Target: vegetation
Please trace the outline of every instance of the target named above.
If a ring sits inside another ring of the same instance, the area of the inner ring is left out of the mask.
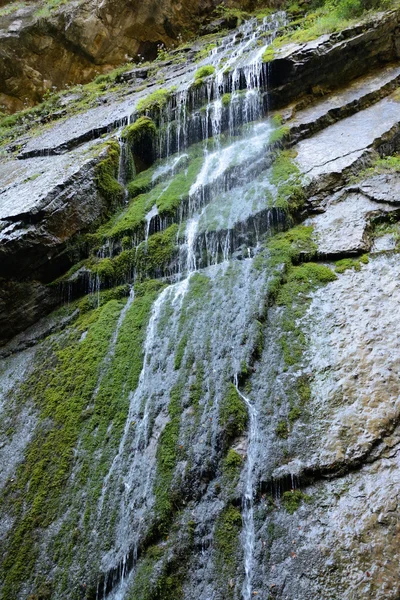
[[[232,579],[235,581],[240,557],[238,550],[240,546],[238,538],[242,527],[242,517],[240,511],[232,505],[228,505],[218,518],[216,524],[214,534],[216,576],[224,593],[223,597],[229,599],[234,598],[234,586],[230,583]]]
[[[107,143],[107,157],[98,163],[95,168],[95,178],[98,189],[100,193],[107,201],[110,209],[115,210],[122,201],[124,194],[122,186],[118,183],[119,153],[119,145],[115,140]]]
[[[243,466],[243,459],[241,455],[233,449],[231,447],[223,461],[223,468],[222,477],[225,489],[225,492],[228,492],[234,488],[238,482],[241,470]]]
[[[140,144],[144,140],[154,137],[157,131],[157,128],[154,122],[150,117],[143,116],[138,118],[133,124],[129,125],[124,129],[122,133],[122,137],[127,140],[130,145]]]
[[[217,47],[217,44],[213,42],[207,44],[202,48],[197,53],[194,58],[195,62],[199,62],[207,58],[210,54],[213,49]]]
[[[267,63],[273,61],[276,55],[276,50],[286,44],[292,42],[304,43],[312,40],[324,34],[330,33],[342,30],[356,22],[368,11],[373,10],[393,8],[393,2],[390,0],[316,0],[311,5],[311,9],[305,14],[299,13],[299,16],[291,21],[288,26],[272,43],[266,50],[263,55],[263,62]],[[288,11],[294,13],[298,12],[293,5]]]
[[[296,490],[287,491],[283,493],[282,499],[282,503],[285,509],[289,514],[293,514],[299,507],[302,502],[310,502],[310,496],[306,495],[300,490],[296,489]]]
[[[230,104],[232,96],[230,93],[224,93],[221,99],[222,103],[222,104],[224,107],[228,107]]]
[[[247,426],[248,416],[246,405],[233,384],[229,384],[227,392],[221,402],[219,416],[221,429],[224,431],[225,443],[228,443],[237,436],[244,432]]]
[[[275,430],[276,435],[286,440],[289,434],[289,429],[287,424],[286,421],[280,421],[277,426]]]
[[[270,182],[277,187],[277,197],[274,203],[275,207],[283,208],[289,214],[296,214],[304,204],[305,199],[302,179],[301,174],[297,166],[293,160],[293,154],[291,150],[280,152],[271,167]],[[289,133],[286,127],[281,127],[278,131],[278,139],[281,139]]]
[[[181,399],[183,390],[181,385],[177,385],[172,390],[170,396],[170,402],[168,408],[169,421],[166,425],[161,435],[157,450],[157,468],[156,483],[154,491],[155,495],[155,510],[159,525],[158,526],[159,530],[162,535],[166,535],[174,513],[177,507],[173,503],[173,499],[171,486],[178,455],[178,445],[181,411]]]
[[[211,65],[206,65],[201,67],[196,71],[195,76],[195,80],[199,80],[212,75],[215,73],[215,67]]]
[[[290,128],[287,126],[282,126],[272,131],[269,141],[270,144],[275,144],[282,141],[289,136],[290,132]]]
[[[175,88],[161,88],[146,96],[140,100],[137,106],[137,110],[139,113],[152,112],[159,112],[166,106],[168,101],[175,90]]]
[[[355,259],[349,258],[339,260],[336,262],[335,271],[338,273],[342,273],[349,269],[353,268],[357,271],[360,271],[362,264],[367,264],[369,261],[368,255],[365,254],[360,257]]]
[[[151,306],[161,286],[157,281],[155,285],[137,286],[137,298],[127,313],[117,339],[113,355],[109,362],[104,362],[123,304],[117,300],[111,300],[99,308],[85,312],[65,336],[49,338],[38,357],[38,365],[30,379],[16,391],[16,402],[20,404],[33,401],[41,417],[36,436],[28,446],[24,460],[3,492],[0,503],[6,503],[16,522],[9,532],[7,556],[2,566],[3,597],[16,597],[22,581],[27,581],[36,561],[38,549],[34,542],[38,529],[49,527],[68,505],[69,519],[60,534],[64,542],[57,544],[57,562],[60,566],[70,561],[72,548],[68,541],[76,528],[84,536],[80,544],[81,551],[85,553],[85,533],[79,524],[81,516],[85,512],[85,523],[89,524],[91,510],[95,510],[104,477],[109,467],[124,426],[129,403],[128,393],[136,388],[142,366],[142,347]],[[113,443],[109,442],[106,452],[99,461],[99,449],[103,447],[111,423],[113,428]],[[81,460],[76,464],[74,451],[79,443]],[[80,493],[87,485],[86,506],[82,502]],[[73,464],[76,468],[74,481],[69,480]],[[74,502],[79,502],[76,512]]]
[[[124,250],[113,259],[105,258],[92,263],[91,268],[93,275],[97,275],[102,283],[113,284],[124,282],[129,279],[134,271],[139,280],[149,276],[162,275],[164,270],[168,267],[177,250],[176,241],[178,225],[174,224],[165,230],[150,236],[147,242],[143,241],[139,246],[126,250]]]
[[[166,555],[167,547],[160,545],[148,548],[144,558],[140,561],[135,576],[132,590],[129,596],[129,600],[179,600],[182,596],[182,581],[184,576],[184,572],[181,565],[175,560],[169,561]]]

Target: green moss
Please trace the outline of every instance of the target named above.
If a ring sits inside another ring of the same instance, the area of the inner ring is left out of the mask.
[[[104,479],[117,449],[118,441],[122,434],[129,406],[129,392],[135,390],[142,366],[143,354],[142,348],[151,307],[160,287],[149,285],[145,293],[137,297],[127,313],[119,332],[112,357],[104,362],[124,303],[114,300],[95,310],[90,310],[80,317],[65,335],[51,338],[45,343],[38,357],[36,369],[30,379],[14,394],[19,405],[27,400],[34,402],[40,412],[40,423],[37,435],[27,448],[24,459],[2,495],[1,502],[16,519],[7,539],[7,554],[1,568],[4,598],[17,597],[20,584],[29,581],[34,572],[39,546],[35,542],[43,529],[47,528],[62,514],[66,514],[66,525],[57,536],[57,576],[61,577],[71,560],[72,536],[77,529],[83,535],[78,548],[84,557],[88,549],[92,509],[97,514],[97,503]],[[85,517],[83,530],[79,520],[83,513]],[[79,462],[75,457],[75,449],[79,446]],[[106,434],[112,424],[112,439]],[[71,470],[74,465],[74,478],[70,479]],[[85,500],[81,495],[85,489]]]
[[[223,461],[222,470],[222,478],[224,486],[224,492],[229,494],[234,488],[237,484],[239,479],[240,473],[243,466],[243,459],[241,455],[233,449],[231,448],[228,452],[226,456]]]
[[[296,386],[300,402],[302,406],[306,405],[309,401],[311,397],[311,390],[309,378],[305,376],[300,376],[297,381]]]
[[[297,363],[301,362],[306,343],[304,334],[298,323],[299,319],[304,313],[308,305],[311,291],[320,285],[323,285],[336,279],[335,273],[327,266],[315,263],[306,263],[299,266],[288,269],[287,281],[278,290],[276,301],[278,305],[286,307],[282,314],[281,319],[282,336],[279,339],[286,365],[291,366]]]
[[[189,399],[191,407],[193,408],[196,415],[198,415],[199,411],[200,402],[203,394],[203,383],[205,374],[204,369],[200,361],[196,362],[196,374],[194,382],[191,383],[189,390]]]
[[[272,123],[273,127],[278,128],[282,126],[283,122],[283,117],[280,113],[276,113],[271,119],[271,125]]]
[[[273,46],[271,45],[267,47],[262,56],[262,59],[263,63],[268,63],[275,59],[275,50]]]
[[[299,407],[295,406],[289,411],[288,416],[289,422],[292,424],[297,420],[299,419],[301,415],[301,411]]]
[[[277,157],[272,166],[270,176],[271,183],[276,186],[278,194],[274,205],[280,207],[287,208],[289,213],[296,213],[304,204],[305,196],[302,184],[302,176],[297,166],[293,161],[293,153],[290,151],[282,151]],[[288,133],[287,128],[283,127],[278,130],[283,136]]]
[[[208,57],[213,49],[217,47],[216,43],[208,43],[200,50],[196,53],[194,60],[195,62],[199,62],[203,60]]]
[[[109,284],[115,284],[130,280],[134,271],[137,279],[141,280],[147,277],[162,275],[164,271],[170,264],[178,250],[176,241],[178,229],[178,225],[174,224],[165,230],[152,235],[148,238],[147,242],[143,242],[137,247],[124,250],[113,259],[105,258],[92,263],[91,268],[92,274],[98,276],[101,282],[105,282]],[[128,227],[120,230],[123,233],[131,231]]]
[[[136,270],[137,276],[144,278],[150,274],[160,275],[168,267],[178,250],[177,243],[178,224],[173,224],[164,231],[159,232],[149,237],[147,243],[144,242],[135,249],[134,263]]]
[[[127,186],[128,192],[130,198],[134,198],[138,195],[143,194],[151,190],[153,181],[152,180],[154,171],[152,169],[148,169],[138,174]]]
[[[356,271],[360,271],[362,264],[367,264],[369,261],[368,255],[365,254],[360,257],[353,259],[350,258],[342,259],[336,262],[335,271],[340,274],[346,271],[346,270],[354,268]]]
[[[126,284],[109,289],[103,290],[98,294],[89,294],[77,301],[77,306],[81,314],[83,314],[87,312],[95,309],[105,304],[111,300],[121,300],[126,299],[129,294],[129,285]]]
[[[229,384],[228,389],[220,405],[219,417],[221,429],[223,430],[225,439],[227,443],[245,431],[248,420],[248,415],[246,405],[233,384]]]
[[[309,262],[298,264],[301,260],[313,258],[316,254],[317,248],[313,240],[313,228],[301,225],[272,237],[267,243],[267,250],[266,255],[257,257],[260,263],[260,267],[264,259],[264,265],[271,273],[268,289],[269,301],[276,303],[278,309],[275,314],[274,320],[277,344],[280,348],[285,370],[290,368],[294,373],[296,369],[304,368],[303,359],[307,344],[307,339],[302,327],[301,319],[305,314],[311,301],[311,292],[317,288],[335,280],[337,276],[328,266],[319,263]],[[289,405],[288,420],[282,420],[278,424],[274,433],[285,440],[290,432],[289,425],[299,418],[304,407],[311,397],[310,378],[302,376],[285,378],[284,394]]]
[[[215,73],[215,67],[211,65],[204,65],[197,70],[195,74],[195,80],[199,80],[212,75]]]
[[[179,370],[181,368],[182,364],[183,357],[185,352],[188,340],[188,335],[186,334],[184,335],[183,335],[178,345],[175,353],[174,364],[174,368],[175,370]]]
[[[145,139],[146,140],[156,135],[157,131],[157,127],[153,120],[149,117],[145,116],[140,116],[133,124],[126,126],[122,133],[122,137],[128,141],[128,143],[132,145],[140,143]]]
[[[176,88],[162,88],[155,91],[138,102],[137,109],[138,113],[150,112],[150,111],[154,112],[162,110],[166,105]]]
[[[287,439],[289,434],[289,428],[287,422],[283,420],[281,420],[275,429],[275,432],[278,437],[285,439]]]
[[[282,264],[288,267],[300,260],[300,257],[312,258],[316,253],[317,247],[312,238],[313,228],[309,226],[300,225],[290,229],[286,232],[278,234],[271,238],[268,242],[267,247],[269,255],[269,263],[272,268]]]
[[[175,511],[177,508],[174,504],[174,497],[171,488],[178,455],[178,446],[181,412],[182,414],[181,401],[183,390],[181,385],[176,385],[171,391],[168,409],[169,421],[166,425],[160,437],[157,449],[157,466],[156,481],[154,490],[155,498],[155,503],[154,508],[158,522],[158,529],[162,535],[166,535]]]
[[[135,576],[132,590],[129,594],[129,600],[179,600],[182,596],[182,582],[184,574],[182,568],[174,561],[168,562],[165,555],[166,551],[166,547],[162,546],[151,546],[147,551],[144,558],[140,560]]]
[[[192,158],[186,170],[175,175],[165,190],[165,184],[161,184],[154,189],[154,197],[158,194],[156,202],[160,216],[175,216],[176,211],[180,205],[182,201],[188,197],[190,189],[201,169],[204,160],[203,156],[192,157]]]
[[[242,516],[239,510],[230,504],[221,514],[217,519],[214,534],[215,559],[216,577],[219,583],[223,598],[232,599],[234,596],[234,588],[229,581],[236,580],[240,557],[239,552],[240,545],[239,541],[239,537],[242,526]]]
[[[42,368],[37,371],[25,385],[23,392],[30,395],[41,411],[43,421],[50,420],[51,426],[44,427],[27,449],[24,460],[5,494],[12,503],[15,524],[10,533],[7,545],[7,555],[2,565],[3,597],[17,597],[19,586],[28,579],[36,561],[38,548],[34,543],[35,530],[49,526],[56,517],[58,504],[69,476],[77,440],[80,432],[82,410],[89,403],[98,378],[99,368],[106,351],[120,311],[120,305],[116,302],[112,302],[95,312],[92,319],[88,319],[88,335],[80,344],[77,338],[80,331],[69,339],[69,344],[65,348],[51,352],[48,358],[43,360]],[[86,327],[84,318],[80,323],[80,328]]]
[[[113,262],[110,258],[106,258],[99,261],[96,266],[95,272],[98,276],[101,282],[114,279],[114,269]]]
[[[228,107],[230,104],[232,95],[230,93],[224,93],[221,99],[222,103],[222,104],[224,107]]]
[[[302,502],[310,502],[310,496],[306,495],[300,490],[292,490],[283,493],[282,499],[282,503],[286,511],[292,514],[297,510]]]
[[[278,128],[274,130],[273,130],[270,136],[269,141],[270,144],[275,144],[282,141],[283,139],[288,138],[288,137],[290,133],[290,128],[287,126],[282,126]]]
[[[118,182],[119,154],[119,144],[115,141],[107,143],[107,157],[98,163],[95,168],[95,179],[97,187],[100,193],[107,201],[110,207],[115,210],[118,205],[122,202],[124,195],[124,191],[122,187]]]
[[[148,197],[144,194],[141,194],[133,199],[126,210],[112,219],[111,221],[99,229],[99,233],[103,238],[120,239],[125,236],[138,232],[144,232],[145,220],[145,216],[150,209]]]
[[[327,266],[316,263],[305,263],[290,270],[286,284],[284,284],[278,294],[277,301],[278,305],[289,305],[302,293],[308,293],[313,289],[320,284],[325,284],[333,281],[337,278],[334,272]]]
[[[203,302],[207,301],[212,285],[210,278],[206,275],[202,273],[194,273],[190,279],[189,289],[186,295],[185,302],[185,308],[193,302]]]

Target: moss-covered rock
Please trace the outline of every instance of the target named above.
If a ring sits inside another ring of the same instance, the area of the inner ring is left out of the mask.
[[[122,201],[124,196],[124,192],[122,187],[118,181],[119,157],[120,152],[118,143],[115,141],[107,143],[106,157],[97,164],[95,170],[95,178],[98,190],[102,196],[106,199],[111,210],[115,210]]]
[[[210,76],[214,74],[215,72],[215,67],[211,65],[204,65],[197,70],[195,74],[195,80],[200,80]]]
[[[221,402],[219,414],[220,424],[226,444],[245,431],[248,420],[248,414],[245,403],[239,394],[236,388],[233,384],[230,384],[225,395]]]
[[[132,153],[135,164],[136,171],[139,172],[148,168],[155,161],[155,144],[157,132],[157,127],[153,120],[149,117],[145,116],[141,116],[132,124],[127,126],[122,132],[122,136],[127,142]]]
[[[242,516],[239,510],[232,505],[228,505],[219,516],[216,522],[214,534],[216,577],[223,592],[223,597],[229,599],[233,599],[235,591],[235,583],[238,574],[237,571],[240,559],[240,551],[239,536],[242,526]]]

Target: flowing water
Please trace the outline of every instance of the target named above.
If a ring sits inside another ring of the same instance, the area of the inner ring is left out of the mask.
[[[144,193],[129,201],[130,153],[128,145],[119,132],[120,158],[118,181],[125,190],[125,200],[130,206],[144,201],[144,219],[130,239],[121,242],[110,235],[98,252],[98,261],[117,257],[126,248],[137,256],[150,254],[154,235],[163,235],[172,224],[176,232],[176,256],[157,273],[146,274],[161,281],[144,325],[143,363],[136,387],[124,381],[122,387],[126,405],[118,426],[121,436],[108,446],[116,424],[107,422],[104,445],[92,457],[90,469],[103,473],[99,484],[89,473],[87,487],[79,486],[81,462],[88,440],[79,440],[75,448],[77,460],[68,484],[68,491],[80,489],[76,506],[78,514],[90,496],[96,499],[87,514],[79,516],[73,532],[91,531],[83,556],[70,556],[70,572],[82,574],[81,561],[96,574],[97,600],[129,600],[140,579],[149,546],[157,546],[164,554],[154,567],[162,571],[178,552],[188,556],[187,570],[192,569],[195,590],[186,590],[186,597],[201,600],[222,600],[214,526],[232,499],[226,500],[222,470],[226,451],[220,417],[229,390],[234,386],[248,414],[247,440],[241,476],[235,488],[235,506],[241,506],[243,525],[238,541],[240,559],[233,582],[234,600],[250,600],[254,590],[255,554],[257,550],[256,497],[262,462],[262,431],[260,399],[242,391],[239,380],[246,367],[254,363],[254,352],[261,330],[269,277],[257,260],[265,237],[284,226],[284,216],[273,205],[278,192],[270,182],[271,134],[276,126],[268,119],[267,72],[261,56],[286,18],[282,12],[259,21],[252,19],[222,40],[185,78],[178,80],[176,92],[158,116],[157,160],[149,170]],[[142,283],[143,274],[133,269],[121,283],[131,285],[129,298],[115,318],[114,331],[99,367],[97,382],[89,397],[87,411],[98,409],[107,382],[119,357],[121,339],[129,338],[128,324],[140,308],[140,293],[134,293]],[[174,460],[163,490],[158,483],[161,471],[160,448],[169,429],[175,431]],[[172,489],[177,490],[171,502],[166,535],[160,524],[163,493]],[[195,71],[204,64],[215,66],[215,74],[196,89],[192,86]],[[102,309],[102,280],[97,273],[87,283],[97,305]],[[60,515],[54,535],[69,528],[72,510]],[[195,545],[201,545],[196,564],[189,563]],[[164,210],[171,198],[179,200],[176,210]],[[89,494],[91,485],[97,485],[99,490]],[[98,435],[95,427],[88,435]],[[43,551],[43,566],[48,557]],[[132,345],[138,343],[132,333]]]
[[[177,174],[187,172],[194,155],[190,145],[194,142],[199,164],[180,217],[177,280],[163,289],[153,306],[145,338],[143,365],[137,388],[130,395],[130,406],[122,438],[105,480],[97,509],[99,518],[117,502],[119,507],[113,546],[102,558],[102,568],[106,574],[97,596],[117,600],[123,600],[135,577],[135,567],[156,499],[153,492],[157,468],[157,443],[168,420],[166,409],[170,395],[180,380],[180,371],[174,367],[173,347],[185,339],[184,361],[188,366],[189,380],[193,381],[207,364],[208,356],[215,356],[207,384],[202,386],[202,396],[195,420],[191,411],[183,410],[179,436],[186,457],[182,463],[204,471],[214,468],[218,452],[218,414],[229,374],[248,411],[249,420],[247,454],[243,475],[242,516],[243,575],[240,598],[248,600],[252,597],[252,576],[255,541],[254,504],[260,436],[258,413],[255,404],[240,391],[237,376],[243,363],[248,361],[255,335],[254,314],[262,313],[263,295],[261,291],[266,285],[266,274],[255,268],[252,257],[257,251],[261,236],[273,226],[271,213],[266,210],[267,198],[273,198],[275,191],[268,177],[268,143],[274,127],[264,115],[265,71],[260,57],[273,38],[275,29],[284,22],[284,14],[259,22],[249,21],[214,50],[206,62],[215,66],[216,74],[206,89],[205,111],[193,112],[195,100],[188,86],[178,89],[175,113],[169,105],[163,116],[166,132],[159,138],[159,155],[168,157],[153,171],[152,184],[159,187],[158,196],[147,211],[144,238],[146,244],[153,231],[163,229],[157,202],[170,188]],[[241,222],[254,232],[237,239],[231,234]],[[232,252],[243,246],[241,261],[232,261]],[[231,93],[228,110],[223,106],[223,93]],[[205,590],[200,599],[211,600],[210,592]],[[125,183],[123,166],[120,183]]]
[[[249,600],[252,596],[252,580],[255,539],[254,508],[254,499],[256,480],[254,471],[258,457],[259,459],[257,445],[260,439],[260,434],[257,410],[252,403],[239,389],[237,373],[234,379],[236,390],[247,406],[249,419],[247,454],[244,479],[245,483],[242,503],[243,509],[243,528],[242,535],[244,554],[244,565],[245,575],[242,588],[242,594],[243,600]]]

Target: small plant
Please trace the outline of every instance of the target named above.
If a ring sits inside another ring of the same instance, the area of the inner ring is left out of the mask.
[[[137,110],[139,113],[143,113],[147,111],[156,110],[160,111],[167,103],[172,94],[175,90],[175,88],[170,88],[168,89],[162,88],[153,92],[153,93],[139,101],[137,106]]]
[[[231,101],[231,96],[233,96],[229,93],[225,93],[221,98],[222,104],[224,107],[228,107],[229,106]]]
[[[290,490],[292,491],[287,491],[283,493],[282,499],[282,503],[285,509],[289,514],[293,514],[299,507],[302,502],[309,502],[311,498],[300,490]]]
[[[169,52],[163,43],[159,43],[157,47],[157,56],[156,61],[165,61],[169,59],[170,57]]]
[[[287,422],[283,420],[281,420],[275,429],[275,432],[277,436],[282,438],[283,439],[287,439],[289,434],[289,428]]]
[[[299,407],[294,407],[289,411],[288,418],[291,424],[293,424],[293,422],[300,418],[301,414],[301,411]]]
[[[273,46],[271,44],[264,52],[262,56],[262,59],[263,63],[268,63],[274,60],[275,56],[275,50]]]
[[[206,77],[213,75],[215,72],[215,67],[211,65],[204,65],[197,70],[195,74],[195,81],[201,80]]]
[[[234,384],[230,384],[227,392],[220,405],[220,423],[223,430],[228,441],[241,434],[246,428],[248,419],[248,415],[246,407]]]
[[[369,261],[368,255],[364,254],[360,258],[352,259],[350,258],[342,259],[336,262],[335,271],[340,274],[344,273],[346,270],[354,268],[357,271],[361,271],[361,264],[367,264]]]

